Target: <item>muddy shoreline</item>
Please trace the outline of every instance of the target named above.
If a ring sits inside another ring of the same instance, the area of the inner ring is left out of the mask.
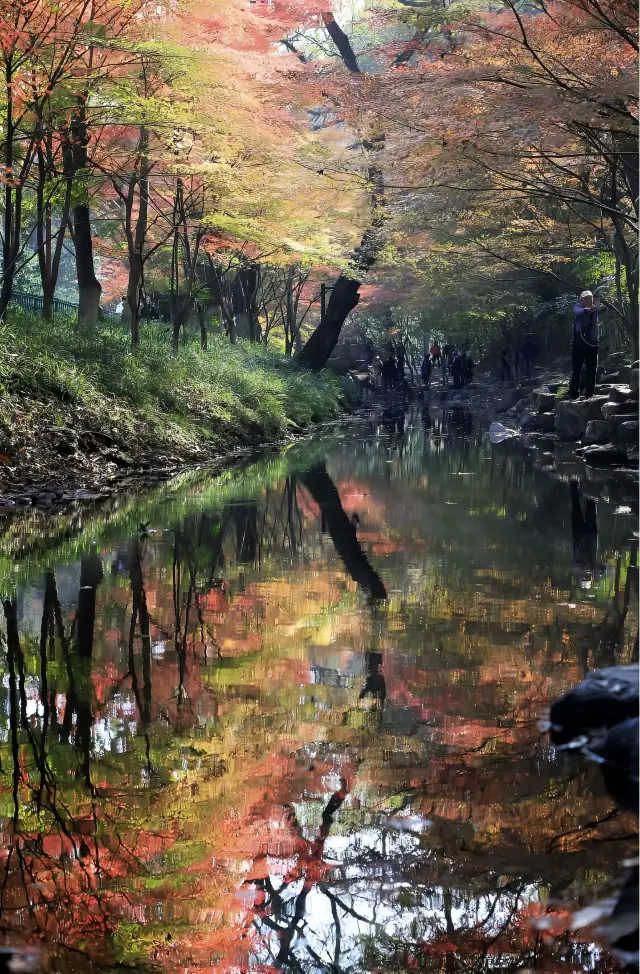
[[[410,395],[366,393],[356,413],[345,409],[341,419],[308,427],[285,438],[269,439],[257,434],[255,440],[221,452],[208,449],[170,454],[150,451],[134,456],[126,452],[126,444],[118,443],[90,430],[81,431],[76,438],[76,448],[72,451],[61,441],[62,453],[43,447],[35,471],[29,472],[23,459],[14,467],[7,465],[0,467],[0,516],[33,508],[56,513],[77,502],[99,503],[117,495],[151,489],[187,471],[206,469],[216,473],[293,443],[320,436],[356,415],[405,404],[466,408],[517,431],[520,444],[537,455],[537,462],[549,470],[555,465],[566,476],[579,477],[595,484],[618,483],[626,496],[638,489],[637,436],[625,446],[625,453],[618,447],[606,447],[589,455],[591,445],[572,435],[571,439],[565,439],[549,427],[549,401],[544,402],[546,386],[556,390],[568,379],[556,370],[549,371],[518,383],[504,384],[485,374],[479,374],[471,386],[462,390],[437,384],[424,392],[412,391]],[[637,424],[637,386],[625,399],[634,401],[634,411],[619,418]],[[601,393],[595,408],[601,407],[606,397]]]

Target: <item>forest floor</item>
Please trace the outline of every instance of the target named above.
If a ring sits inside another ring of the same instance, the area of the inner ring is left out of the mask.
[[[33,504],[49,508],[65,501],[71,492],[89,494],[112,489],[136,477],[164,477],[186,466],[209,463],[238,451],[288,439],[315,424],[330,421],[358,402],[357,394],[330,372],[312,373],[297,367],[292,360],[261,346],[212,339],[205,355],[195,343],[182,346],[177,355],[172,355],[165,325],[146,328],[141,348],[133,352],[125,331],[108,323],[91,334],[81,334],[71,321],[46,322],[17,309],[0,329],[0,510]]]

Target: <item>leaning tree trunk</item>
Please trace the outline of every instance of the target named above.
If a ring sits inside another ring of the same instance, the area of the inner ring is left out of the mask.
[[[325,315],[298,355],[298,362],[315,370],[324,368],[337,343],[345,320],[358,303],[361,283],[359,277],[368,271],[375,261],[382,244],[384,185],[382,170],[372,158],[368,171],[368,179],[371,190],[373,218],[352,258],[353,276],[341,274],[333,287]],[[323,20],[328,33],[335,44],[347,69],[354,74],[361,74],[360,69],[349,40],[330,13],[323,13]],[[384,134],[371,131],[362,141],[363,146],[370,155],[380,150],[384,142]]]

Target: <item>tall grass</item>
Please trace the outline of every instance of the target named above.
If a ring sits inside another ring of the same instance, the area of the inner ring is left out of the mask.
[[[91,424],[113,432],[116,426],[128,438],[165,441],[177,447],[201,444],[203,439],[216,447],[277,437],[288,430],[332,418],[339,412],[342,393],[339,381],[330,372],[312,374],[264,346],[242,342],[235,346],[220,338],[212,338],[207,353],[203,353],[194,339],[181,346],[177,356],[172,353],[166,326],[155,324],[145,326],[141,348],[132,350],[127,332],[118,325],[105,323],[92,333],[81,332],[72,320],[46,322],[19,309],[12,309],[9,322],[0,324],[0,399],[5,415],[21,408],[16,399],[29,398],[61,411],[61,421],[73,410],[86,414]]]

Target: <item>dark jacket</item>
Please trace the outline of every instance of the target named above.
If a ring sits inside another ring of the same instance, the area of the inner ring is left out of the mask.
[[[603,308],[594,307],[587,309],[582,302],[578,301],[574,307],[574,337],[580,336],[588,343],[592,345],[597,345],[599,341],[599,313],[605,309]]]

